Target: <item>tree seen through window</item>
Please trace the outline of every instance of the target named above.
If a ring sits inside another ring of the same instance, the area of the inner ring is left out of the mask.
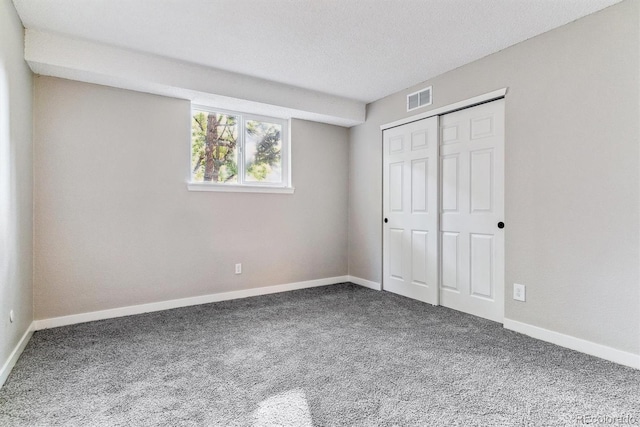
[[[194,111],[192,118],[192,180],[198,182],[225,183],[278,183],[282,182],[282,124],[258,120],[243,120],[242,116],[238,115],[201,111]],[[243,172],[238,169],[243,166]]]

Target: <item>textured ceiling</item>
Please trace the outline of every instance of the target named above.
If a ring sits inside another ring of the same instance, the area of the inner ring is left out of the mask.
[[[162,56],[366,102],[378,99],[616,3],[620,0],[273,0],[13,0],[26,28],[51,32]]]

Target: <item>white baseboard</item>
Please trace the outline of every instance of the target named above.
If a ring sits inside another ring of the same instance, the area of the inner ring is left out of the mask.
[[[33,334],[34,330],[34,325],[32,322],[18,343],[5,362],[0,370],[0,388],[2,387],[23,351],[30,339]]]
[[[640,355],[635,354],[616,349],[600,344],[560,333],[517,321],[505,318],[503,322],[504,328],[518,332],[540,340],[548,342],[610,361],[633,368],[640,369]]]
[[[355,276],[347,276],[349,281],[355,284],[368,288],[376,290],[382,290],[382,288],[381,283],[375,282],[357,277]]]
[[[34,329],[39,330],[93,321],[146,313],[177,308],[256,296],[335,284],[349,281],[349,276],[339,276],[335,277],[278,285],[212,294],[137,305],[65,316],[38,320],[34,320]]]

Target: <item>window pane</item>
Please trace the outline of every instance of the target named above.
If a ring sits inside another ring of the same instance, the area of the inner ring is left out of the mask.
[[[238,152],[237,148],[238,136],[238,117],[219,113],[199,111],[193,111],[192,126],[192,180],[196,182],[231,183],[237,183]]]
[[[246,121],[245,132],[245,182],[282,183],[282,160],[281,156],[282,146],[282,126],[283,125],[253,120]]]

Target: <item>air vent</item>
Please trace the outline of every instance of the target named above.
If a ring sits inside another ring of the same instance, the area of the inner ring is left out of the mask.
[[[415,109],[430,105],[432,104],[432,86],[426,88],[408,95],[407,98],[407,111],[415,110]]]

